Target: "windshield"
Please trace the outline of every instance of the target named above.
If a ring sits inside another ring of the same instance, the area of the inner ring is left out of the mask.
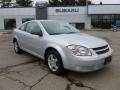
[[[48,34],[52,35],[61,34],[65,34],[76,33],[80,31],[78,30],[71,25],[67,23],[58,21],[43,21],[41,22]]]

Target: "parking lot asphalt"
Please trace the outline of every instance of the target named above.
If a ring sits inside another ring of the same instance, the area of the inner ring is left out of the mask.
[[[13,47],[12,40],[12,34],[1,34],[0,37],[0,90],[120,90],[120,45],[120,32],[116,32],[100,31],[85,31],[85,33],[88,33],[95,36],[98,36],[107,40],[111,45],[114,51],[113,54],[113,60],[111,63],[101,70],[94,72],[88,73],[84,73],[68,71],[64,74],[66,75],[59,76],[52,74],[49,72],[46,65],[44,65],[43,61],[25,52],[21,54],[15,54]]]

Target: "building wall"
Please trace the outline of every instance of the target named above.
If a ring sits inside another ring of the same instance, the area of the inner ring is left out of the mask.
[[[47,12],[45,11],[47,14],[47,19],[50,20],[59,20],[66,21],[70,23],[74,26],[79,25],[79,23],[85,24],[85,29],[91,29],[91,17],[94,15],[118,15],[116,14],[120,15],[120,5],[90,5],[89,4],[88,9],[88,11],[86,6],[76,7],[78,6],[74,7],[49,7],[47,8]],[[16,27],[18,27],[21,23],[22,25],[22,19],[25,18],[34,18],[35,20],[36,16],[36,8],[0,8],[0,30],[5,29],[4,24],[4,19],[16,19]]]
[[[91,16],[87,15],[87,17],[85,23],[85,29],[91,29],[92,28],[91,25]]]
[[[5,28],[4,25],[4,19],[16,19],[16,27],[18,27],[21,23],[22,25],[22,19],[25,18],[35,18],[35,8],[0,8],[0,30],[1,30]]]
[[[0,19],[0,29],[4,29],[4,21],[3,23],[4,20],[1,16]]]
[[[120,5],[89,5],[88,8],[88,14],[120,14]]]
[[[39,20],[47,20],[47,15],[48,17],[47,12],[47,7],[43,8],[36,8],[36,19]]]
[[[107,29],[111,29],[113,26],[114,25],[118,27],[120,26],[120,23],[116,23],[120,21],[120,4],[114,5],[116,4],[112,4],[110,5],[89,5],[88,8],[88,15],[92,16],[91,17],[91,23],[93,27],[94,28]]]
[[[88,18],[87,13],[87,7],[49,7],[48,10],[48,19],[51,20],[59,20],[66,21],[73,24],[76,23],[85,23],[85,29],[90,29],[91,27],[91,17],[89,16]]]

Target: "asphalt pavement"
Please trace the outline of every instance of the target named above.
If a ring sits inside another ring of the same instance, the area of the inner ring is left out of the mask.
[[[92,34],[92,35],[101,37],[107,40],[111,45],[114,51],[113,54],[113,60],[111,63],[101,70],[94,72],[88,73],[84,73],[69,71],[67,71],[64,75],[58,76],[51,73],[49,71],[47,67],[43,62],[43,61],[27,53],[17,54],[14,51],[12,41],[12,34],[1,34],[0,37],[0,90],[120,90],[120,65],[120,32],[99,31],[86,31],[86,33]]]

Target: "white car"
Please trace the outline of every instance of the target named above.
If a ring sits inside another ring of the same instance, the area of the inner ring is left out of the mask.
[[[69,24],[65,22],[60,21],[48,20],[31,20],[33,21],[29,21],[23,24],[18,28],[14,30],[14,35],[13,39],[14,47],[16,53],[20,53],[23,50],[27,52],[44,60],[45,60],[46,64],[47,64],[50,71],[55,74],[60,74],[64,72],[64,69],[66,69],[81,72],[89,72],[98,70],[102,68],[107,64],[111,62],[112,58],[112,50],[109,44],[104,40],[100,38],[89,35],[81,32]]]

